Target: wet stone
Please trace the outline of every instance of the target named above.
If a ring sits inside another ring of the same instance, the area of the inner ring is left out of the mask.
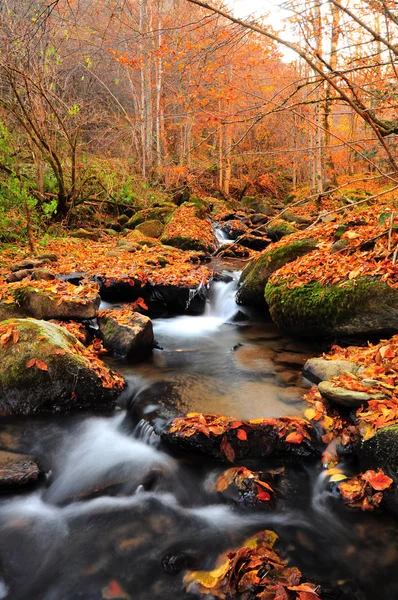
[[[360,372],[363,367],[352,361],[340,360],[328,360],[321,358],[311,358],[304,364],[303,376],[315,383],[328,380],[345,372],[352,373],[354,374]]]
[[[24,454],[20,454],[6,451],[0,451],[0,489],[5,490],[33,484],[37,482],[42,473],[37,461],[32,457]]]
[[[330,381],[323,381],[318,386],[318,388],[323,398],[324,398],[335,404],[350,407],[356,407],[361,405],[370,400],[381,399],[386,397],[382,394],[372,394],[364,392],[350,390],[340,387],[335,387]]]

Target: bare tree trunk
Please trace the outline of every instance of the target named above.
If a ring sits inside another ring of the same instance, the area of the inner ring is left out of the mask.
[[[140,52],[142,64],[140,73],[141,85],[141,133],[142,155],[142,176],[146,178],[152,166],[153,159],[152,154],[152,129],[151,98],[152,94],[151,85],[151,66],[147,51],[145,35],[148,31],[149,19],[148,0],[140,0],[139,7]]]
[[[163,63],[161,53],[162,38],[160,8],[160,2],[158,5],[158,18],[157,29],[158,27],[157,45],[158,55],[156,63],[156,137],[156,165],[159,171],[163,164],[162,139],[162,112],[161,105],[163,81]]]

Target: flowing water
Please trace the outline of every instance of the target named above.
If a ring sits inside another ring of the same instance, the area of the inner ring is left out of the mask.
[[[313,580],[337,586],[344,595],[328,594],[323,599],[368,600],[393,600],[398,597],[397,550],[397,528],[393,520],[386,516],[354,514],[341,510],[317,464],[286,462],[277,485],[280,497],[273,512],[232,508],[221,503],[212,483],[224,467],[212,462],[171,453],[161,443],[153,428],[173,405],[183,412],[192,410],[221,413],[243,418],[299,413],[302,407],[300,396],[307,383],[301,378],[301,368],[306,358],[320,350],[281,335],[270,322],[241,312],[234,302],[237,274],[231,273],[212,285],[209,301],[203,316],[155,320],[154,329],[158,346],[151,359],[134,366],[111,360],[126,377],[130,385],[114,415],[106,418],[81,415],[34,419],[24,418],[4,420],[0,426],[0,447],[28,452],[38,457],[48,476],[35,491],[0,498],[0,599],[25,600],[62,600],[116,598],[136,600],[185,600],[196,598],[183,590],[182,579],[185,568],[212,568],[218,554],[240,543],[244,538],[266,527],[274,529],[281,535],[282,551]],[[245,462],[249,468],[266,470],[281,464],[265,459]]]

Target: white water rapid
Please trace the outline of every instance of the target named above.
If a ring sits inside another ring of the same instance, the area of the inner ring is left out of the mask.
[[[229,282],[220,281],[211,283],[209,300],[208,298],[204,314],[199,316],[192,316],[186,315],[168,319],[157,319],[153,321],[155,336],[164,336],[176,338],[197,335],[204,335],[210,332],[214,332],[224,324],[229,322],[235,316],[239,309],[235,301],[235,297],[240,273],[241,272],[237,271],[229,274],[232,278]]]

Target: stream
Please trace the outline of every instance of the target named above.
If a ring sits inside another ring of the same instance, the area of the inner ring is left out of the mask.
[[[162,412],[170,399],[182,414],[191,411],[226,414],[241,419],[302,414],[301,394],[309,385],[300,374],[305,360],[323,350],[319,345],[290,339],[259,315],[244,312],[234,302],[238,273],[231,270],[211,286],[210,296],[204,315],[153,320],[157,347],[150,358],[134,366],[110,358],[108,362],[125,376],[129,386],[114,414],[106,418],[81,415],[3,419],[0,425],[0,446],[35,455],[49,475],[34,491],[0,497],[0,599],[25,600],[62,600],[116,598],[136,600],[192,600],[199,597],[184,591],[182,583],[185,568],[213,569],[217,556],[263,528],[273,529],[281,536],[281,552],[311,580],[325,584],[323,599],[368,600],[393,600],[398,598],[397,548],[398,532],[395,520],[385,515],[354,513],[342,508],[328,487],[318,462],[285,461],[279,500],[274,511],[234,508],[223,504],[214,489],[215,477],[227,467],[204,459],[180,455],[163,447],[156,432],[162,425]],[[276,460],[247,460],[244,465],[256,471],[282,466]]]

